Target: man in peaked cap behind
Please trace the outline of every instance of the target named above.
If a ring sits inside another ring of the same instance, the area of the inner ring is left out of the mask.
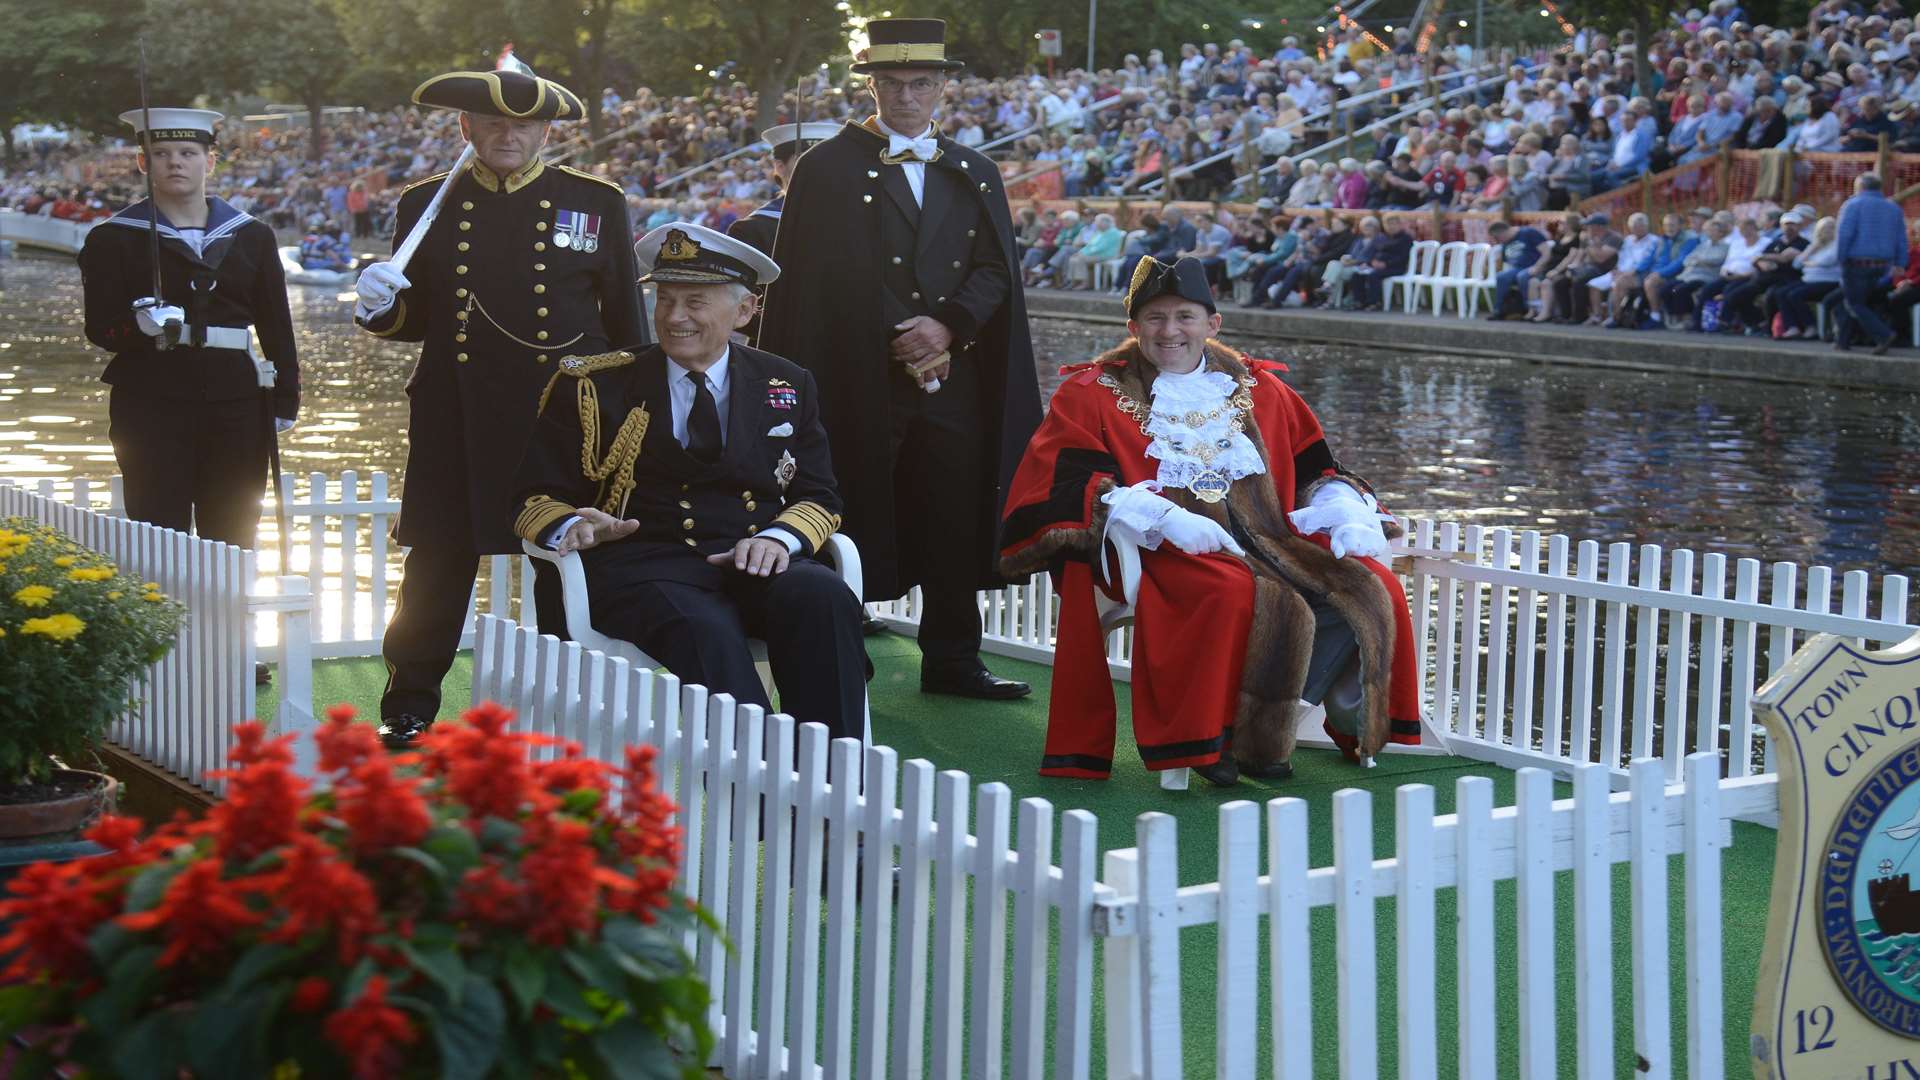
[[[474,160],[453,183],[418,251],[403,272],[389,262],[368,266],[357,283],[356,321],[376,336],[424,343],[410,382],[409,448],[397,538],[411,549],[383,647],[390,678],[381,702],[382,736],[392,746],[405,746],[430,727],[439,709],[441,683],[458,648],[479,557],[520,551],[512,528],[512,478],[536,415],[538,398],[562,356],[599,354],[648,342],[625,196],[617,186],[586,173],[540,160],[550,123],[581,119],[585,110],[575,94],[552,81],[512,70],[445,73],[421,84],[412,97],[419,104],[459,110],[462,135],[474,146]],[[399,202],[394,243],[398,249],[447,176],[441,173],[408,187]],[[543,575],[536,591],[544,625],[558,625],[557,586]]]
[[[811,148],[794,167],[774,252],[786,272],[770,290],[759,344],[807,368],[817,378],[846,508],[846,532],[860,545],[868,600],[893,600],[918,584],[924,604],[918,630],[923,691],[1002,700],[1031,692],[1026,684],[996,677],[982,665],[976,589],[997,585],[992,539],[1007,483],[1040,413],[1037,383],[1006,195],[993,161],[941,135],[932,118],[951,72],[963,65],[945,56],[943,21],[930,19],[876,19],[867,24],[870,46],[856,57],[853,71],[869,75],[879,114]]]
[[[777,125],[761,133],[761,138],[772,147],[773,171],[782,192],[746,216],[728,225],[727,233],[770,255],[773,251],[777,231],[782,217],[787,188],[796,159],[813,145],[838,133],[840,125],[828,121]]]
[[[799,721],[824,723],[835,738],[861,736],[868,666],[861,638],[859,600],[835,572],[814,558],[838,527],[840,507],[814,380],[805,370],[774,355],[729,341],[759,306],[754,290],[778,277],[781,269],[763,253],[736,239],[695,224],[674,223],[653,230],[638,243],[638,258],[656,288],[655,321],[660,343],[648,348],[565,358],[553,376],[516,480],[512,523],[520,537],[562,552],[579,551],[588,584],[592,624],[604,633],[632,642],[683,680],[771,709],[747,645],[749,636],[764,639],[783,709]]]

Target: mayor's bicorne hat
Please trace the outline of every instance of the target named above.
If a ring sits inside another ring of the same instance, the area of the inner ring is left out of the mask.
[[[947,58],[945,51],[946,22],[942,19],[880,18],[867,22],[868,46],[855,54],[850,70],[861,74],[890,69],[937,69],[952,71],[965,67],[964,63]]]
[[[1170,265],[1151,257],[1144,257],[1137,266],[1126,294],[1125,303],[1129,319],[1134,319],[1144,305],[1162,296],[1172,295],[1205,307],[1209,314],[1217,313],[1215,301],[1202,264],[1193,257],[1180,258]]]
[[[579,120],[587,118],[584,103],[571,91],[550,79],[510,70],[492,71],[457,71],[429,78],[414,90],[412,100],[417,104],[524,120]]]

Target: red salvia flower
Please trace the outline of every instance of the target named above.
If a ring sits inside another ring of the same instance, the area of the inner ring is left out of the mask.
[[[263,726],[256,720],[234,725],[236,741],[228,757],[238,767],[214,773],[229,780],[227,797],[207,814],[220,852],[243,862],[288,842],[299,828],[299,818],[307,800],[307,786],[292,770],[291,735],[265,741]]]
[[[264,918],[244,902],[245,893],[259,889],[260,882],[222,880],[222,863],[213,859],[203,859],[191,864],[170,882],[157,906],[146,911],[122,915],[117,920],[122,927],[139,932],[161,929],[169,943],[155,963],[160,967],[170,967],[182,960],[202,953],[224,953],[234,942],[240,930],[260,924]]]
[[[323,772],[348,771],[363,761],[383,756],[383,750],[374,731],[368,725],[357,723],[355,710],[351,705],[339,704],[326,710],[326,722],[315,731],[314,737],[318,752],[318,765]]]
[[[456,892],[455,909],[459,916],[504,929],[520,929],[528,923],[531,909],[531,901],[526,887],[506,876],[498,859],[489,857],[483,865],[470,869],[464,874]]]
[[[352,965],[362,956],[364,939],[380,929],[378,903],[372,883],[350,864],[338,857],[331,846],[309,833],[297,836],[278,872],[272,875],[268,887],[286,919],[268,935],[269,940],[292,942],[311,932],[333,933],[341,964]]]
[[[300,980],[290,998],[289,1005],[292,1010],[299,1013],[311,1013],[318,1012],[328,1004],[333,995],[333,984],[326,979],[318,976],[309,976]]]
[[[90,974],[91,960],[86,938],[113,913],[87,878],[83,861],[64,863],[43,862],[26,865],[6,887],[12,897],[0,902],[0,917],[13,927],[0,942],[0,956],[15,955],[13,963],[0,976],[0,981],[25,980],[42,971],[59,980],[79,980]]]
[[[463,723],[436,728],[421,740],[426,751],[425,772],[444,777],[449,790],[471,813],[475,827],[487,816],[516,819],[525,808],[546,806],[553,800],[534,783],[527,750],[536,742],[522,734],[508,734],[505,729],[513,714],[502,706],[489,702],[463,713]]]
[[[403,1047],[414,1042],[418,1036],[406,1014],[386,1003],[387,978],[381,974],[369,979],[360,997],[347,1007],[333,1013],[324,1024],[325,1034],[349,1061],[357,1078],[375,1080],[393,1075],[403,1062]]]
[[[520,866],[532,898],[534,913],[529,937],[537,943],[551,945],[564,943],[572,933],[590,933],[597,929],[599,891],[604,883],[596,873],[600,868],[597,853],[590,844],[591,830],[584,822],[558,814],[538,814],[528,820],[522,838],[529,848]]]
[[[389,757],[367,757],[354,765],[348,779],[336,789],[336,811],[347,826],[352,846],[357,853],[365,854],[418,844],[432,826],[432,814],[420,793],[420,782],[413,778],[396,778]]]

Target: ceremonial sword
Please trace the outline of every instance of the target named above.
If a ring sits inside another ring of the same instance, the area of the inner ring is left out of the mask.
[[[139,55],[139,79],[141,103],[143,152],[147,167],[143,170],[149,207],[149,250],[152,278],[151,298],[154,307],[164,306],[159,250],[158,213],[152,176],[152,129],[149,102],[146,51],[143,37],[138,41]],[[156,348],[164,351],[177,342],[181,327],[179,321],[169,320],[156,340]]]

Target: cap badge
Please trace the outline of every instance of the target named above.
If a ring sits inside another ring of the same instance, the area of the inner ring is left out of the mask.
[[[658,259],[666,261],[689,261],[699,257],[701,245],[681,230],[672,230],[666,237],[659,248]]]

